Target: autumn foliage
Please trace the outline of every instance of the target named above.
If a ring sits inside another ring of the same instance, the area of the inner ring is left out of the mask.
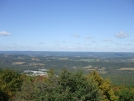
[[[124,86],[113,86],[110,81],[111,80],[105,79],[104,79],[95,71],[86,75],[81,71],[79,71],[76,73],[71,72],[65,69],[61,71],[61,72],[58,76],[56,75],[55,74],[53,70],[49,70],[48,72],[48,76],[47,77],[41,76],[34,77],[30,76],[27,76],[23,74],[19,74],[13,71],[9,70],[1,70],[0,73],[0,101],[134,101],[134,88],[132,87],[129,88]]]

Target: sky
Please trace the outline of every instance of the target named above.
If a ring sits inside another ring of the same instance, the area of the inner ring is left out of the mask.
[[[0,51],[71,51],[92,52],[134,52],[134,0],[0,0]]]

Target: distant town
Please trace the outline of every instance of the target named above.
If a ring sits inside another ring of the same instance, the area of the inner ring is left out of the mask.
[[[46,69],[39,69],[38,71],[30,70],[24,70],[24,72],[23,73],[29,76],[48,76],[47,73],[48,70]]]

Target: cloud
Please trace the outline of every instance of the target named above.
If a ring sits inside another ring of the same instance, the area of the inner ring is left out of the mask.
[[[71,36],[77,37],[81,37],[77,34],[71,34]]]
[[[61,41],[64,43],[66,43],[66,41]]]
[[[13,45],[18,45],[15,43],[13,43]]]
[[[86,36],[85,38],[88,39],[92,39],[93,37]]]
[[[56,47],[57,46],[61,45],[59,43],[55,43]]]
[[[103,41],[114,42],[110,39],[104,39]]]
[[[81,43],[78,42],[75,44],[79,45]]]
[[[118,38],[123,38],[128,37],[128,34],[127,34],[122,31],[116,34],[117,39]]]
[[[45,44],[42,42],[38,43],[41,44]]]
[[[87,41],[85,44],[86,45],[90,45]]]
[[[129,44],[125,44],[125,46],[132,46],[132,44],[128,43]]]
[[[71,46],[70,45],[69,49],[75,49],[77,47]]]
[[[91,41],[94,43],[96,43],[96,41]]]
[[[53,42],[59,44],[61,42],[57,41],[55,41]]]
[[[121,43],[113,42],[117,45],[123,45]]]
[[[105,48],[109,49],[113,49],[113,48],[109,46],[105,46]]]
[[[65,48],[65,46],[60,46],[60,48]]]
[[[11,34],[5,31],[1,31],[0,34],[0,36],[9,36]]]

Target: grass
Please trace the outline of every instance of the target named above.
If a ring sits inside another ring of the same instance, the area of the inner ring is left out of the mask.
[[[133,71],[134,69],[134,68],[121,68],[119,69],[115,69],[118,70],[128,70]]]

